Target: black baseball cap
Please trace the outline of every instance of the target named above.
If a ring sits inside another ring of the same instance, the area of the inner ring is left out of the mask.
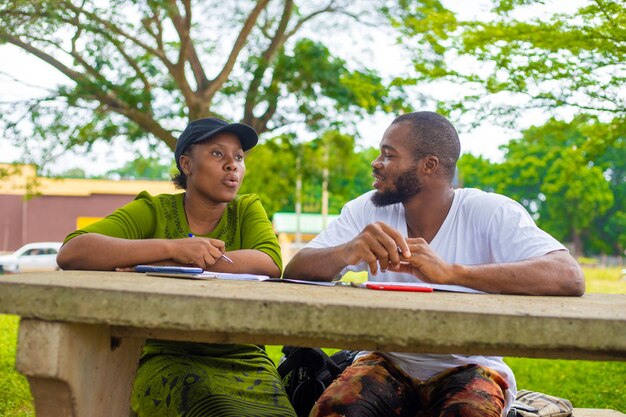
[[[235,134],[240,141],[243,151],[247,151],[253,147],[258,143],[258,136],[255,130],[251,127],[245,124],[235,123],[230,124],[223,120],[216,118],[204,118],[190,122],[178,139],[176,144],[175,153],[176,164],[180,172],[182,172],[179,162],[180,156],[193,144],[207,140],[220,133],[227,132]]]

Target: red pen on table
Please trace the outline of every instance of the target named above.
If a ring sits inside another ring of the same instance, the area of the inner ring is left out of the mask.
[[[391,284],[382,282],[367,282],[362,285],[366,288],[377,290],[397,291],[418,292],[433,292],[433,288],[429,287],[414,285],[404,285],[396,283]]]
[[[222,254],[220,258],[224,260],[229,263],[233,264],[234,262],[228,257],[224,254]],[[190,234],[189,232],[188,237],[194,237],[194,236],[191,232]]]

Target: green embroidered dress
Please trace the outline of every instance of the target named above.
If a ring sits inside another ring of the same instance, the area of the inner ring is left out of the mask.
[[[187,416],[236,416],[273,417],[296,416],[285,393],[275,366],[261,347],[254,345],[224,345],[152,340],[147,340],[134,384],[131,402],[133,410],[139,416]],[[153,196],[143,191],[133,201],[100,221],[72,233],[66,238],[66,242],[75,236],[85,233],[97,233],[109,236],[128,239],[141,239],[160,238],[171,239],[186,238],[190,232],[183,205],[184,193],[171,195],[167,194]],[[226,250],[254,249],[267,253],[281,269],[280,248],[264,209],[256,195],[244,194],[236,197],[227,207],[218,225],[211,234],[198,236],[220,239],[225,242]]]

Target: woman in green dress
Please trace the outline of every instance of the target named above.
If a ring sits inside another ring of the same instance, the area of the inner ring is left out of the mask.
[[[144,191],[133,200],[102,220],[69,234],[58,256],[58,264],[62,269],[127,270],[138,264],[191,265],[218,272],[251,273],[279,277],[281,272],[280,248],[264,209],[256,195],[237,195],[246,172],[244,152],[256,145],[258,138],[253,128],[243,124],[229,124],[215,117],[192,121],[178,139],[175,154],[179,174],[172,181],[186,192],[153,196]],[[147,340],[134,384],[131,402],[134,412],[139,416],[235,416],[274,417],[295,416],[275,367],[263,348],[255,345],[190,343],[158,340]],[[233,263],[223,259],[224,253]]]

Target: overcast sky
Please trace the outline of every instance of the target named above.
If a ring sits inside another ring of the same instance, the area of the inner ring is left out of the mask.
[[[65,77],[38,59],[11,45],[0,45],[0,89],[0,101],[5,102],[26,99],[44,94],[45,89],[68,81]],[[84,168],[88,174],[96,175],[121,166],[135,155],[143,151],[144,145],[129,145],[120,140],[112,145],[98,144],[90,155],[77,156],[72,154],[65,155],[49,168],[54,173],[59,173],[74,167]],[[503,154],[497,148],[512,138],[519,136],[519,132],[488,124],[485,124],[473,130],[460,132],[462,151],[484,156],[495,161],[500,160]],[[377,39],[375,48],[370,48],[372,66],[383,73],[392,74],[394,69],[402,65],[409,65],[408,59],[398,46],[393,45],[393,39]],[[377,146],[384,131],[394,117],[388,115],[379,115],[368,118],[359,125],[363,146]],[[456,1],[443,1],[464,20],[483,15],[490,3],[485,0]],[[20,161],[21,153],[4,138],[0,138],[0,162]],[[552,11],[558,10],[567,12],[575,10],[584,0],[566,1],[555,0],[549,7]],[[539,111],[527,114],[520,122],[520,126],[525,127],[542,123],[542,115]],[[159,152],[165,158],[171,157],[170,151],[163,145]]]

